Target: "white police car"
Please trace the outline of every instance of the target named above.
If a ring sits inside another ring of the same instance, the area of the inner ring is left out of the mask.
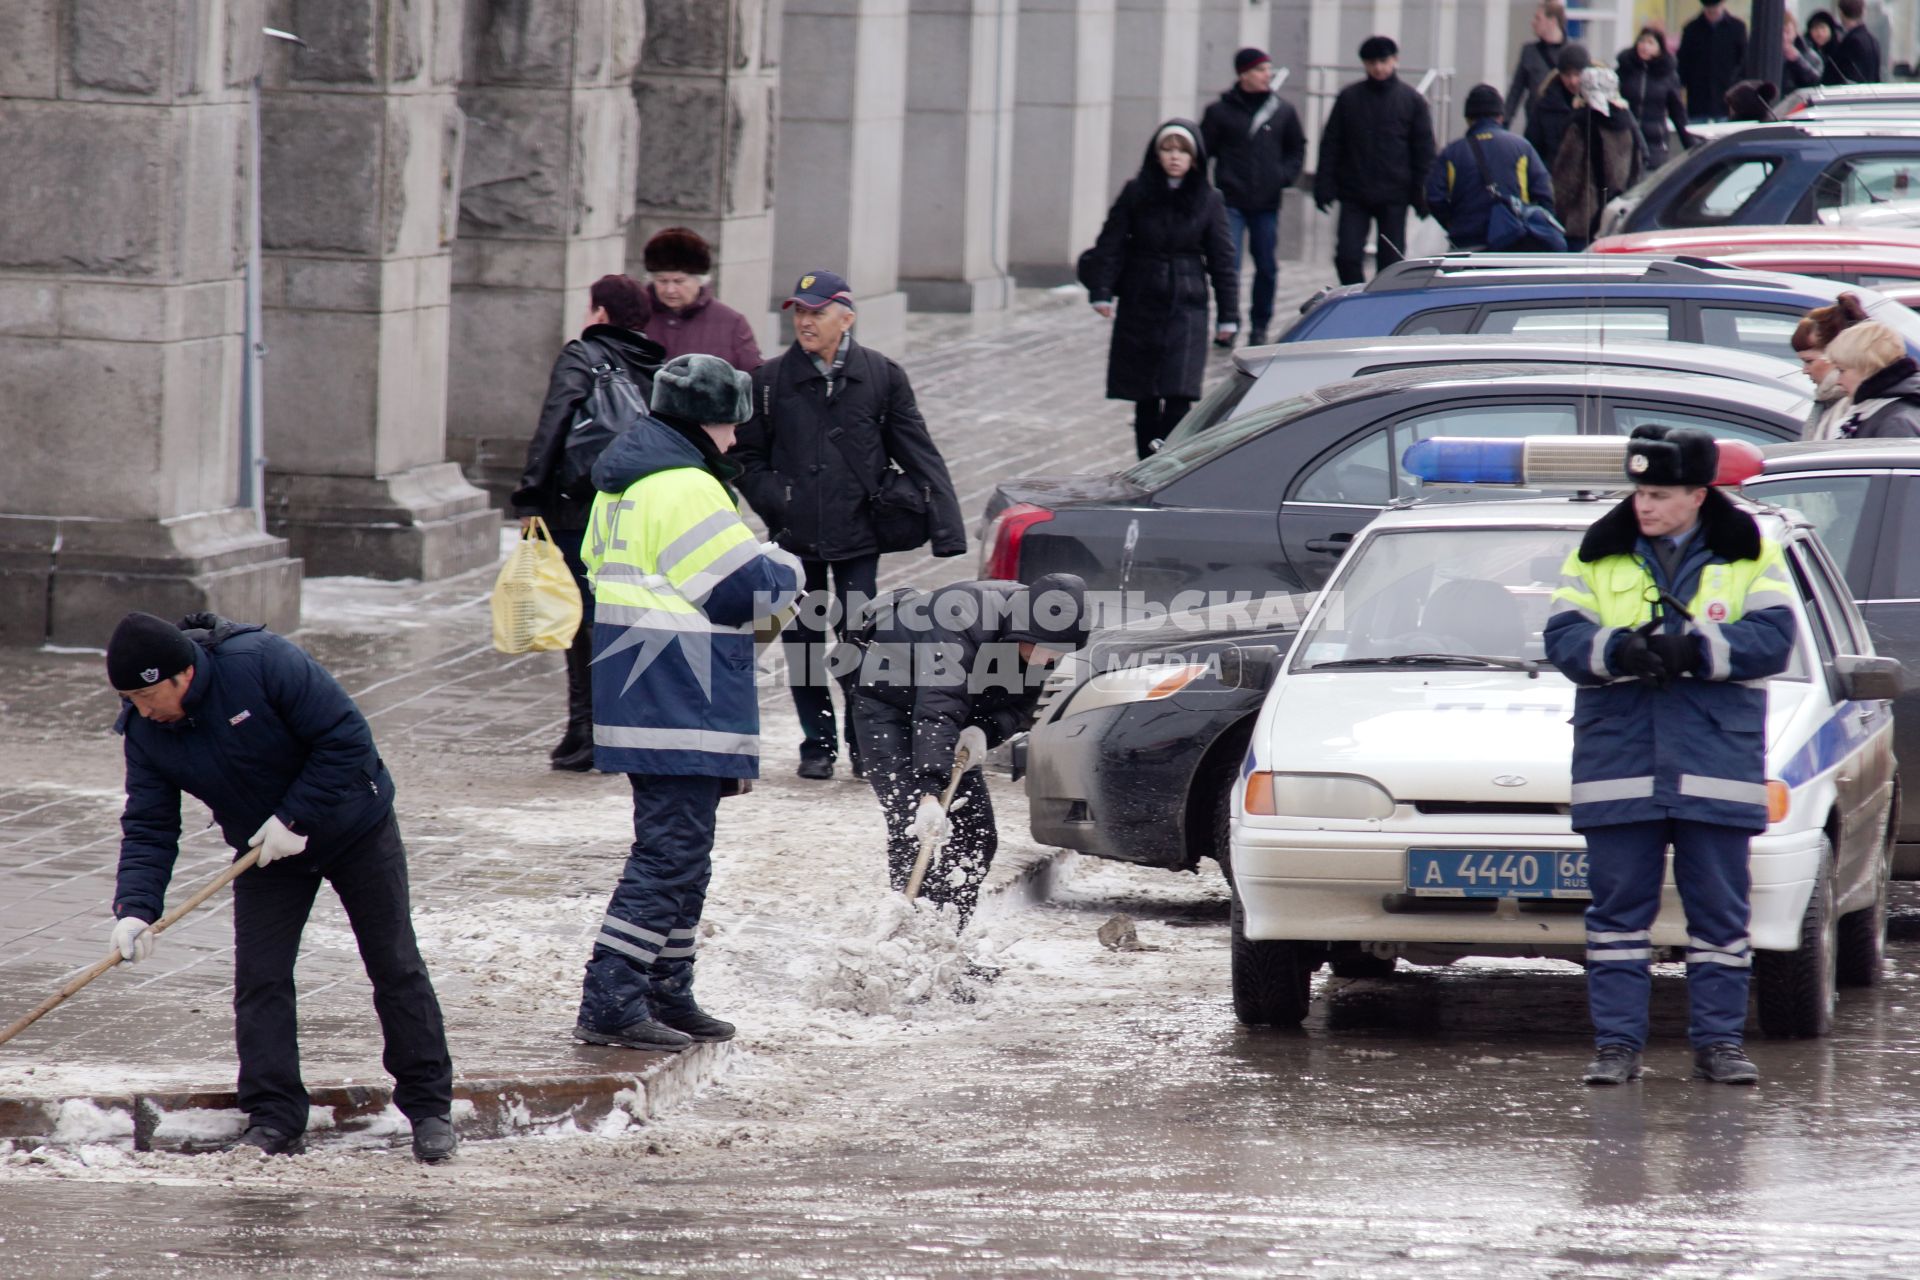
[[[1568,496],[1406,505],[1386,511],[1357,537],[1283,660],[1277,661],[1244,765],[1231,820],[1233,1002],[1237,1018],[1249,1024],[1297,1024],[1308,1011],[1311,975],[1323,962],[1345,977],[1382,974],[1397,960],[1443,964],[1468,955],[1584,957],[1585,851],[1568,818],[1574,686],[1544,661],[1542,633],[1562,563],[1591,523],[1617,503],[1625,438],[1533,438],[1521,441],[1429,440],[1407,450],[1406,467],[1431,483],[1501,483],[1576,490]],[[1872,985],[1881,973],[1896,791],[1890,702],[1901,684],[1900,664],[1875,652],[1848,592],[1810,526],[1795,513],[1744,503],[1783,547],[1796,588],[1799,638],[1791,669],[1770,682],[1766,758],[1771,826],[1752,841],[1752,941],[1761,1028],[1772,1035],[1821,1035],[1830,1029],[1836,984]],[[1688,937],[1670,869],[1653,942],[1677,957]],[[1760,470],[1757,451],[1723,441],[1720,483],[1733,484]]]

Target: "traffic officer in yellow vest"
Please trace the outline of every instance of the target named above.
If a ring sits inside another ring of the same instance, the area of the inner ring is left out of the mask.
[[[695,353],[671,360],[654,376],[650,415],[608,446],[592,470],[596,496],[582,553],[595,591],[592,671],[595,766],[630,776],[635,841],[587,965],[574,1037],[589,1043],[677,1052],[697,1040],[728,1040],[736,1029],[701,1010],[692,993],[695,943],[709,879],[718,800],[743,791],[759,769],[753,623],[785,611],[799,592],[801,569],[789,552],[759,543],[740,517],[727,484],[737,469],[723,458],[738,424],[751,415],[751,379],[718,357]]]
[[[1547,658],[1576,684],[1571,825],[1587,837],[1592,904],[1586,914],[1588,986],[1598,1052],[1583,1076],[1586,1084],[1623,1084],[1639,1075],[1648,1029],[1652,926],[1659,906],[1669,845],[1688,930],[1689,1031],[1696,1079],[1753,1085],[1759,1073],[1742,1049],[1750,969],[1748,843],[1767,823],[1764,751],[1768,678],[1787,669],[1796,638],[1791,592],[1779,544],[1763,537],[1754,518],[1711,485],[1719,463],[1715,439],[1697,428],[1638,427],[1628,443],[1627,472],[1635,493],[1592,525],[1565,565],[1545,632]]]

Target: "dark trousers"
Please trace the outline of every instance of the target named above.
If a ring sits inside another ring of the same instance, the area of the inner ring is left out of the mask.
[[[1263,336],[1271,323],[1277,283],[1277,264],[1276,251],[1278,210],[1246,211],[1229,208],[1227,214],[1229,232],[1234,244],[1236,273],[1240,270],[1243,233],[1254,262],[1254,277],[1250,305],[1249,330]]]
[[[851,703],[851,676],[830,677],[825,659],[834,638],[845,636],[850,592],[871,600],[877,592],[878,553],[841,561],[803,559],[805,598],[782,636],[786,651],[793,700],[803,733],[801,758],[833,760],[838,754],[839,739],[829,681],[837,679],[842,689],[844,701]],[[830,576],[839,619],[830,631],[815,628],[812,620],[819,618]],[[850,713],[845,730],[850,759],[856,769],[862,767]]]
[[[1748,937],[1750,909],[1749,834],[1741,829],[1677,819],[1660,819],[1585,830],[1593,901],[1586,914],[1589,1001],[1598,1043],[1643,1048],[1648,1037],[1652,924],[1658,911],[1668,845],[1672,845],[1674,874],[1688,927],[1687,976],[1690,1009],[1689,1038],[1694,1047],[1742,1042],[1747,1010],[1751,955]]]
[[[710,879],[717,809],[725,780],[717,777],[630,774],[635,837],[621,878],[612,893],[585,974],[578,1022],[596,1030],[612,1031],[650,1017],[656,986],[669,985],[682,994],[690,987],[697,932]]]
[[[855,695],[855,718],[868,778],[882,808],[888,831],[886,855],[890,885],[897,892],[905,890],[920,847],[912,827],[922,795],[939,795],[947,781],[916,778],[913,772],[912,721],[910,713],[868,696]],[[981,886],[997,852],[997,832],[991,801],[982,771],[974,768],[963,777],[950,806],[951,834],[943,849],[936,849],[922,884],[922,896],[935,903],[954,906],[961,929],[975,910]]]
[[[342,848],[314,849],[249,871],[234,881],[235,976],[234,1003],[239,1066],[238,1101],[251,1123],[298,1135],[307,1128],[309,1098],[300,1076],[294,967],[302,932],[323,878],[332,885],[346,911],[369,979],[385,1045],[383,1064],[395,1082],[393,1102],[410,1120],[450,1115],[452,1067],[440,1008],[417,944],[410,915],[406,855],[397,824],[391,813],[377,828]]]
[[[1363,283],[1366,278],[1364,271],[1365,246],[1370,228],[1376,231],[1376,273],[1402,260],[1405,255],[1406,229],[1409,207],[1404,203],[1374,205],[1342,199],[1339,209],[1334,263],[1341,284]]]
[[[581,734],[581,745],[591,742],[592,704],[591,658],[594,617],[594,597],[580,553],[586,531],[553,529],[553,539],[562,552],[582,597],[582,619],[580,627],[565,655],[567,678],[569,738]]]
[[[1142,459],[1151,455],[1162,441],[1168,436],[1192,408],[1194,400],[1179,398],[1136,401],[1134,424],[1137,454]]]

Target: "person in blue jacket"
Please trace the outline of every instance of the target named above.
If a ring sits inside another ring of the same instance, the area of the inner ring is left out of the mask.
[[[406,854],[393,809],[394,787],[363,715],[338,682],[302,649],[264,628],[201,613],[174,624],[138,611],[119,622],[106,649],[109,681],[125,702],[115,727],[124,737],[127,794],[114,902],[113,944],[128,963],[147,958],[178,852],[182,792],[205,803],[235,852],[258,848],[258,864],[234,880],[234,992],[239,1104],[249,1121],[240,1143],[273,1155],[302,1152],[310,1102],[299,1073],[294,966],[302,932],[322,879],[331,883],[346,911],[371,982],[385,1044],[384,1063],[395,1079],[393,1102],[412,1122],[414,1154],[426,1163],[446,1160],[458,1145],[452,1126],[452,1068],[441,1011],[413,931],[408,898]]]
[[[1696,1078],[1752,1085],[1759,1073],[1742,1048],[1751,967],[1749,841],[1769,821],[1763,757],[1768,696],[1763,681],[1788,669],[1797,630],[1781,547],[1762,535],[1755,519],[1712,485],[1719,461],[1714,437],[1696,428],[1637,427],[1629,441],[1626,472],[1635,493],[1593,524],[1565,563],[1545,631],[1546,657],[1576,685],[1570,817],[1587,842],[1592,903],[1586,914],[1588,987],[1597,1050],[1583,1077],[1591,1085],[1623,1084],[1639,1075],[1647,1036],[1653,925],[1660,904],[1668,846],[1687,925],[1687,975]]]
[[[1551,213],[1554,209],[1550,170],[1529,141],[1505,129],[1500,94],[1492,85],[1480,84],[1471,89],[1465,103],[1468,132],[1441,151],[1428,175],[1427,198],[1431,214],[1446,230],[1455,249],[1487,248],[1489,219],[1493,206],[1490,184],[1504,196],[1517,196],[1522,203],[1536,204]],[[1531,251],[1539,247],[1529,238],[1517,244],[1501,246],[1503,250]]]

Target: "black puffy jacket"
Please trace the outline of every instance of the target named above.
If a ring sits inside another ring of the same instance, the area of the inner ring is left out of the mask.
[[[1395,76],[1379,81],[1369,78],[1343,88],[1337,97],[1323,129],[1313,195],[1318,204],[1350,200],[1369,205],[1410,205],[1424,215],[1426,182],[1436,151],[1431,115],[1425,97]]]
[[[754,417],[740,427],[728,458],[742,468],[736,485],[782,547],[804,558],[838,562],[879,551],[867,495],[879,489],[890,461],[931,495],[931,543],[934,556],[958,556],[966,551],[965,523],[946,463],[931,438],[904,371],[893,361],[850,340],[843,366],[832,384],[797,343],[753,372]]]
[[[1620,53],[1617,66],[1621,94],[1638,122],[1646,144],[1648,171],[1665,164],[1670,152],[1668,125],[1670,119],[1681,150],[1686,147],[1689,121],[1676,66],[1671,56],[1663,51],[1651,61],[1640,58],[1632,47]]]
[[[602,352],[623,364],[643,395],[650,395],[652,376],[667,359],[664,347],[641,334],[618,326],[597,324],[584,329],[581,338],[568,342],[555,360],[536,430],[528,445],[525,469],[511,500],[517,516],[542,516],[554,530],[585,530],[594,495],[590,488],[580,494],[563,494],[558,488],[558,464],[574,414],[590,393],[594,382],[593,368],[603,360]]]
[[[302,649],[264,628],[203,614],[190,617],[184,630],[201,647],[184,701],[185,719],[165,724],[147,720],[125,705],[115,727],[124,737],[127,795],[114,904],[114,915],[158,920],[178,851],[183,791],[207,804],[231,848],[242,852],[255,832],[275,815],[317,851],[351,842],[385,820],[392,810],[395,786],[375,747],[367,721],[339,683]]]
[[[1295,183],[1304,167],[1307,143],[1295,109],[1277,95],[1249,95],[1236,86],[1223,92],[1218,100],[1208,106],[1201,120],[1201,139],[1208,155],[1214,158],[1213,181],[1228,208],[1261,213],[1279,209],[1284,191]],[[1252,125],[1271,97],[1276,107],[1256,132]]]

